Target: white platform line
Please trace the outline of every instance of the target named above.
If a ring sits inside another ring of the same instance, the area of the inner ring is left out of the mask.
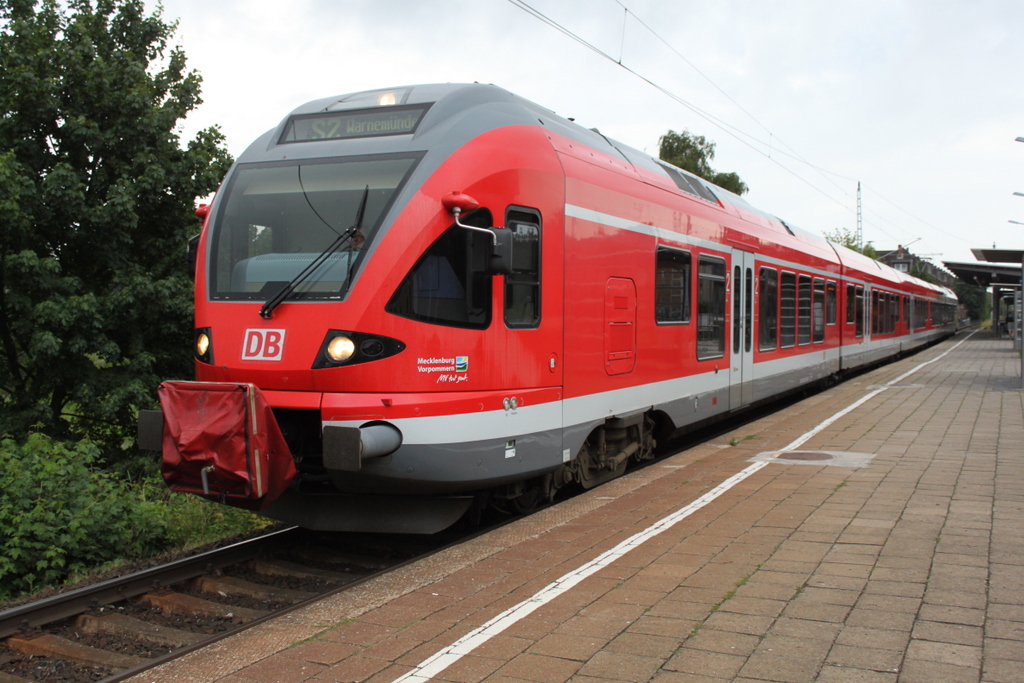
[[[394,683],[423,682],[438,674],[481,645],[552,600],[648,540],[667,530],[680,521],[716,499],[731,488],[767,465],[764,460],[750,465],[689,504],[662,519],[573,571],[566,574],[529,598],[502,613],[457,641],[447,648],[426,659],[413,669],[397,679]]]

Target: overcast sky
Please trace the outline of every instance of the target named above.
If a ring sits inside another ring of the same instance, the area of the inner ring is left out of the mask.
[[[219,125],[234,156],[298,105],[315,98],[421,82],[491,82],[656,157],[658,138],[669,129],[690,131],[717,142],[716,170],[737,172],[751,189],[746,198],[756,206],[808,230],[819,232],[856,227],[856,182],[863,186],[864,237],[883,253],[901,244],[934,260],[974,261],[970,247],[1024,248],[1024,217],[1024,167],[1024,97],[1018,74],[1024,66],[1024,3],[1019,0],[868,0],[849,2],[746,0],[527,0],[528,4],[612,58],[602,56],[505,0],[163,0],[165,19],[180,21],[176,40],[203,78],[203,104],[183,125],[185,138],[210,125]],[[627,68],[672,94],[676,100],[635,75]]]

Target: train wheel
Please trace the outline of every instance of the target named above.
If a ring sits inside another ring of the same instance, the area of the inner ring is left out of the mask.
[[[518,514],[525,514],[531,512],[537,508],[543,497],[543,492],[539,486],[531,486],[525,490],[522,494],[514,498],[509,501],[510,507],[512,511]]]
[[[578,466],[577,473],[579,482],[584,489],[589,489],[620,476],[625,472],[627,465],[625,460],[613,469],[608,469],[600,465],[588,442],[584,444],[577,457]]]

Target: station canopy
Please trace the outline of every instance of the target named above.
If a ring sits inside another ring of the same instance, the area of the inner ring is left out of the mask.
[[[971,250],[979,262],[975,263],[952,262],[944,261],[944,266],[965,283],[988,287],[993,285],[1005,287],[1020,287],[1022,278],[1022,264],[1024,264],[1024,250],[998,249],[981,248]]]

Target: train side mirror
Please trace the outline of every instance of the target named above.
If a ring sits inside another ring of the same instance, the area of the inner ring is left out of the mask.
[[[489,228],[468,225],[461,222],[460,217],[463,213],[474,210],[479,207],[479,202],[470,196],[458,191],[454,191],[442,197],[441,202],[444,208],[453,215],[455,224],[464,229],[488,234],[492,242],[492,250],[488,267],[488,273],[492,275],[510,274],[512,270],[512,230],[508,228],[493,227]]]
[[[495,238],[493,244],[489,267],[489,273],[493,275],[506,275],[511,274],[512,270],[513,232],[510,228],[493,227],[489,230],[494,233]]]

